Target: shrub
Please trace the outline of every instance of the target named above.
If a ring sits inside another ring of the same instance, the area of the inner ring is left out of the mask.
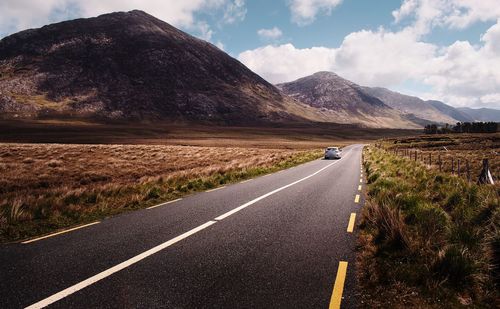
[[[408,241],[404,219],[400,211],[396,209],[393,209],[384,204],[380,205],[375,204],[371,207],[371,217],[372,225],[377,231],[375,238],[375,241],[382,244],[387,248],[394,250],[396,250],[408,247]]]
[[[461,192],[453,191],[449,196],[444,206],[447,211],[451,211],[456,207],[460,205],[463,201],[462,193]]]
[[[438,277],[446,280],[455,287],[462,289],[471,284],[471,276],[474,274],[477,267],[465,248],[455,245],[451,245],[440,252],[439,256],[432,268]]]
[[[147,193],[145,197],[145,200],[157,199],[158,198],[161,196],[161,190],[160,188],[155,186],[155,187],[150,188]]]
[[[380,176],[381,175],[377,172],[376,172],[372,174],[367,178],[367,181],[370,185],[370,183],[374,183]]]

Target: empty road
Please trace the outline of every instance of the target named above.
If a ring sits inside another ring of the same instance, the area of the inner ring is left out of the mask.
[[[352,308],[357,305],[354,271],[355,223],[359,218],[362,202],[361,144],[344,148],[343,159],[334,161],[317,160],[280,172],[210,191],[199,193],[156,207],[119,215],[85,227],[33,241],[0,246],[0,308],[40,308],[46,306],[53,308],[336,308]]]

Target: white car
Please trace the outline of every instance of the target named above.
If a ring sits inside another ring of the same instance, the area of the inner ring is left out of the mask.
[[[329,147],[325,149],[325,153],[324,158],[327,159],[339,159],[341,158],[342,150],[338,147]]]

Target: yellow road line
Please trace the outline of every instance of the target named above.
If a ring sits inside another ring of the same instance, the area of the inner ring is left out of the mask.
[[[157,205],[151,206],[145,209],[153,209],[157,207],[163,206],[169,204],[182,200],[182,198],[179,198],[177,199],[163,203]]]
[[[331,166],[342,161],[336,161],[307,176],[260,196],[242,205],[219,216],[212,220],[189,231],[159,245],[148,250],[97,274],[71,286],[36,303],[30,306],[26,307],[28,309],[43,308],[93,284],[142,260],[161,251],[182,240],[189,237],[194,234],[230,216],[255,203],[288,188],[315,176]],[[345,157],[348,156],[346,152]]]
[[[359,185],[358,187],[358,191],[361,191],[362,189],[362,185]]]
[[[341,304],[343,291],[345,280],[348,263],[344,261],[340,261],[339,264],[337,273],[331,298],[329,306],[329,309],[339,309]]]
[[[360,199],[360,195],[358,193],[355,198],[355,203],[359,203]]]
[[[356,215],[355,213],[351,213],[347,229],[347,232],[351,233],[353,232],[354,226]]]
[[[360,183],[364,182],[363,181],[362,177],[361,179],[360,177]]]
[[[51,234],[36,238],[21,242],[23,244],[27,244],[33,242],[51,237],[62,234],[79,229],[93,225],[100,223],[100,221],[98,221],[92,223],[65,230]]]

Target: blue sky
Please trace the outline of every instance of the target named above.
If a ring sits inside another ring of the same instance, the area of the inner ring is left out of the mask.
[[[331,71],[362,85],[383,87],[428,99],[438,99],[455,106],[489,107],[500,108],[500,70],[495,69],[500,67],[500,6],[496,0],[272,0],[47,0],[0,0],[0,37],[25,29],[72,18],[93,16],[114,11],[143,10],[185,31],[215,44],[272,83],[290,81],[321,70]]]
[[[199,19],[208,21],[212,26],[214,30],[211,40],[215,42],[222,42],[226,51],[232,55],[237,55],[245,50],[252,49],[270,43],[274,44],[293,43],[296,48],[305,48],[316,46],[336,47],[341,44],[345,36],[353,32],[365,29],[376,29],[381,26],[387,29],[397,30],[402,28],[406,24],[395,24],[391,12],[401,7],[402,0],[385,0],[381,1],[363,0],[346,0],[328,14],[318,15],[313,23],[306,25],[298,25],[291,20],[291,13],[287,6],[288,0],[269,1],[263,0],[248,0],[246,4],[246,16],[243,21],[229,25],[220,25],[221,12],[199,12],[194,15]],[[475,44],[479,43],[481,34],[494,24],[493,20],[488,22],[479,22],[465,29],[450,30],[445,28],[437,28],[427,35],[425,41],[444,46],[459,40],[466,40]],[[283,32],[283,36],[276,40],[261,39],[257,33],[258,29],[267,29],[277,27]],[[196,29],[185,27],[184,30],[194,35],[199,35]]]

